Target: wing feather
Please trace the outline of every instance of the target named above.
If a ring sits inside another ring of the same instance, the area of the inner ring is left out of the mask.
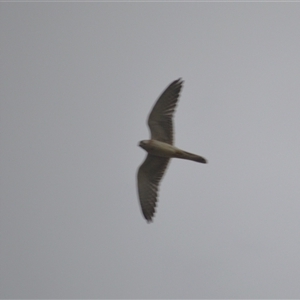
[[[142,211],[144,216],[148,222],[151,222],[154,215],[157,201],[158,191],[159,184],[162,178],[167,167],[168,163],[170,159],[168,158],[155,156],[148,154],[145,160],[138,170],[137,178],[138,186],[138,192]]]
[[[153,108],[149,116],[148,121],[148,125],[150,129],[151,133],[151,139],[153,139],[171,144],[173,144],[173,116],[175,109],[183,83],[182,79],[178,79],[170,84],[158,99]]]

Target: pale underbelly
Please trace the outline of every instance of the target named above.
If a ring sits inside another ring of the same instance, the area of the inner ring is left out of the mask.
[[[154,155],[164,157],[174,157],[180,150],[172,145],[162,142],[154,140],[151,140],[147,146],[148,146],[147,149],[148,153]]]

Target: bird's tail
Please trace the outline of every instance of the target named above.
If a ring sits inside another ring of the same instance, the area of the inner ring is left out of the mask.
[[[201,163],[207,163],[207,160],[204,158],[198,155],[181,150],[176,152],[176,156],[174,157],[178,158],[190,160]]]

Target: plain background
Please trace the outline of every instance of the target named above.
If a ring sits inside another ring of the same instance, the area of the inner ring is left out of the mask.
[[[0,294],[1,298],[300,298],[300,133],[300,18],[300,3],[0,3],[1,105],[1,127]],[[179,147],[206,157],[209,163],[205,165],[179,160],[172,161],[161,184],[157,212],[153,223],[147,224],[140,211],[136,188],[136,172],[146,153],[136,145],[140,140],[150,138],[146,120],[155,101],[168,84],[180,76],[185,82],[175,116],[175,144]]]

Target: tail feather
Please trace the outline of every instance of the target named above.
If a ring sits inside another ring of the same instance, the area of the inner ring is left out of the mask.
[[[179,153],[177,153],[176,157],[179,158],[190,160],[201,163],[207,163],[207,160],[205,158],[198,155],[181,150]]]

